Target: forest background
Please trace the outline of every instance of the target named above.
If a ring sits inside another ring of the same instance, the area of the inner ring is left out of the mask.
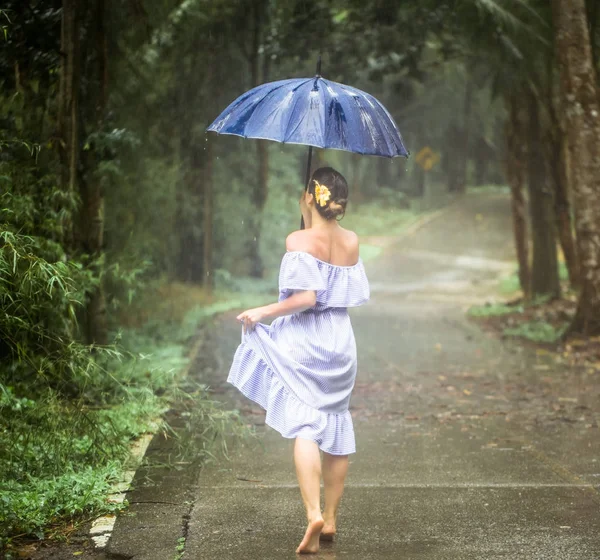
[[[4,546],[16,537],[59,535],[67,521],[122,507],[105,500],[110,483],[120,475],[131,438],[157,426],[151,424],[177,400],[188,406],[198,459],[210,457],[208,443],[218,431],[237,426],[235,413],[219,409],[203,387],[188,387],[178,376],[199,323],[217,312],[271,298],[286,235],[298,225],[306,148],[205,134],[206,126],[237,96],[259,83],[314,74],[316,61],[322,53],[324,77],[363,89],[379,98],[393,115],[412,154],[428,148],[441,159],[433,168],[424,171],[415,158],[390,160],[317,150],[316,165],[329,164],[344,172],[352,189],[347,224],[361,235],[393,235],[421,213],[462,196],[471,188],[510,189],[516,250],[515,277],[527,302],[560,298],[566,288],[579,303],[563,336],[600,335],[600,136],[597,75],[600,47],[600,3],[594,0],[426,0],[418,2],[375,0],[145,0],[5,0],[0,15],[0,526]],[[365,259],[378,249],[364,245]]]

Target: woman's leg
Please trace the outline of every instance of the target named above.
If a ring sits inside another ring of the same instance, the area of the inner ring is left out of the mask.
[[[349,461],[347,456],[331,455],[324,452],[323,459],[323,476],[325,491],[325,506],[323,514],[325,524],[321,536],[325,540],[332,540],[336,532],[336,521],[338,508],[344,489],[344,484],[348,468]]]
[[[303,439],[296,438],[294,448],[294,458],[298,480],[308,519],[308,525],[305,535],[296,552],[301,553],[316,553],[319,548],[319,537],[324,523],[320,507],[320,494],[321,462],[319,448],[315,442]]]

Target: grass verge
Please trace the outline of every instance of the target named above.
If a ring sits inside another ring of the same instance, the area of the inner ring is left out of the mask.
[[[78,523],[102,515],[116,512],[127,505],[110,502],[111,485],[119,480],[128,460],[130,441],[143,433],[169,429],[160,418],[172,406],[186,411],[188,430],[174,436],[181,438],[180,452],[193,460],[206,461],[227,454],[227,447],[215,448],[214,441],[227,441],[219,435],[245,437],[249,433],[236,412],[224,410],[219,403],[214,401],[205,387],[193,385],[180,376],[189,362],[188,345],[198,334],[198,329],[215,315],[233,308],[264,303],[266,295],[221,293],[212,295],[194,287],[158,284],[149,288],[136,305],[129,308],[128,324],[115,335],[116,343],[109,356],[99,355],[98,360],[103,366],[89,379],[87,395],[70,401],[49,388],[34,396],[25,397],[29,388],[0,386],[0,550],[4,548],[5,558],[11,558],[13,544],[29,540],[66,538]]]

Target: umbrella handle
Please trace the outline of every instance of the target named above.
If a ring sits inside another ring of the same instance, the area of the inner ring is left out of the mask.
[[[309,145],[306,174],[305,185],[305,191],[308,191],[310,178],[311,164],[313,147]],[[321,73],[322,61],[322,56],[320,52],[318,58],[316,69],[316,77],[320,77]],[[304,217],[301,217],[301,221],[300,228],[301,230],[305,229]]]
[[[306,175],[305,184],[305,191],[308,191],[309,185],[311,168],[312,156],[313,147],[309,146],[308,156],[307,161]],[[305,229],[304,217],[301,217],[300,229],[302,230]]]

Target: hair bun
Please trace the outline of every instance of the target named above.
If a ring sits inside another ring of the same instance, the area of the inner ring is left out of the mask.
[[[310,193],[316,196],[322,187],[326,187],[325,205],[317,204],[316,207],[317,212],[324,218],[329,220],[344,216],[348,198],[348,186],[344,177],[334,169],[330,167],[318,168],[313,174],[308,189]]]
[[[323,214],[326,219],[333,219],[339,216],[344,216],[345,212],[346,201],[347,200],[343,199],[339,201],[330,201],[324,210]]]

